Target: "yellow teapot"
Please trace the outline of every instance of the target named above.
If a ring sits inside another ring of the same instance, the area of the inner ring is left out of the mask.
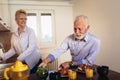
[[[21,61],[17,60],[14,65],[13,65],[10,67],[5,69],[4,74],[4,78],[7,80],[11,79],[12,80],[28,80],[29,74],[30,73],[29,69],[27,65],[22,63]]]

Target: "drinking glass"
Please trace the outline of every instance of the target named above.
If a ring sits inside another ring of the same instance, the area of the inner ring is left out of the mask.
[[[77,76],[77,75],[76,71],[72,70],[69,70],[68,73],[69,80],[76,80]]]
[[[93,69],[86,69],[85,71],[87,79],[88,78],[92,78],[93,76]]]

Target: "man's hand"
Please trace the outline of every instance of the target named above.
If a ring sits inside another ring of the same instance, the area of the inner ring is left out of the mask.
[[[46,67],[47,65],[48,64],[44,62],[44,61],[38,66],[41,67],[41,66]]]
[[[60,67],[65,68],[66,68],[66,69],[70,67],[69,64],[69,62],[65,62],[61,64]]]
[[[77,62],[73,61],[72,60],[72,65],[71,62],[65,62],[60,65],[61,68],[71,68],[73,66],[77,66]]]
[[[39,67],[44,66],[42,67],[46,67],[49,62],[51,62],[51,59],[49,58],[47,58],[44,60],[43,61],[39,66]]]

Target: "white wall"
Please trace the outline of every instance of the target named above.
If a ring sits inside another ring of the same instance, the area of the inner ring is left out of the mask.
[[[70,3],[64,2],[47,2],[43,3],[45,2],[40,2],[38,1],[37,3],[33,2],[34,4],[31,4],[32,2],[26,2],[26,4],[23,2],[18,1],[18,2],[16,1],[11,2],[9,4],[10,8],[11,20],[11,27],[12,25],[11,29],[12,31],[16,31],[14,30],[18,27],[17,26],[14,19],[15,11],[19,9],[27,9],[25,10],[30,9],[53,9],[55,12],[55,29],[56,33],[55,31],[56,35],[55,33],[56,37],[56,47],[52,48],[41,48],[42,57],[44,58],[53,50],[58,46],[60,46],[61,43],[65,38],[66,37],[70,34],[73,33],[73,18],[72,5],[68,4]],[[59,64],[64,61],[71,59],[70,54],[69,56],[69,51],[68,54],[63,55],[60,57],[59,58]],[[61,58],[63,57],[67,57],[65,56],[69,57],[67,59],[65,58]]]
[[[99,37],[101,41],[101,45],[99,54],[96,61],[96,64],[101,65],[107,65],[111,68],[110,69],[114,70],[118,72],[120,72],[120,42],[119,44],[120,38],[120,30],[119,32],[120,28],[120,4],[119,6],[120,0],[75,0],[74,3],[75,4],[73,8],[74,16],[75,17],[77,15],[82,14],[87,15],[90,21],[91,26],[90,31],[91,32],[94,34],[95,34]]]
[[[0,0],[0,17],[2,17],[3,21],[7,23],[9,25],[10,25],[10,21],[9,12],[8,0]]]

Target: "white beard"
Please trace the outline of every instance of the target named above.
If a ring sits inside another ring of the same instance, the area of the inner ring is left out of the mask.
[[[80,40],[84,38],[86,34],[83,34],[79,35],[73,34],[76,36],[74,37]]]

